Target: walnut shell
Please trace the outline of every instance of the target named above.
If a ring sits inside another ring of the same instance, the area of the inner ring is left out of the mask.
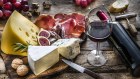
[[[25,65],[20,65],[17,69],[17,71],[16,71],[19,76],[25,76],[28,72],[29,70],[27,66]]]
[[[21,65],[23,64],[23,60],[19,59],[20,58],[16,58],[12,61],[12,65],[11,63],[12,68],[16,69]]]

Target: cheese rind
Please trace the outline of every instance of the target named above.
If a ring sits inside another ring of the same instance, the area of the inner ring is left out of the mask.
[[[58,46],[58,53],[62,55],[64,57],[68,59],[72,59],[76,57],[80,52],[80,49],[79,40],[75,38],[70,38],[72,39],[60,39],[56,41],[56,42],[51,45],[54,46]]]
[[[35,75],[37,75],[43,72],[51,67],[59,61],[59,54],[57,50],[57,47],[55,46],[28,46],[28,60],[30,68],[31,68]]]
[[[1,44],[1,48],[4,53],[9,54],[16,55],[27,56],[27,52],[23,52],[17,51],[14,50],[14,46],[12,46],[16,43],[21,43],[27,45],[29,42],[32,45],[37,45],[37,41],[36,37],[38,32],[39,32],[39,28],[34,24],[26,18],[16,11],[15,10],[9,18],[6,24],[2,34]]]

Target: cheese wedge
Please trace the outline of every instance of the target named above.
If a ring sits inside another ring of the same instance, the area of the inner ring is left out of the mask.
[[[57,50],[57,47],[55,46],[28,46],[28,59],[29,65],[35,75],[37,75],[43,72],[51,67],[59,61],[59,54]]]
[[[54,46],[58,46],[58,53],[62,55],[64,57],[68,59],[72,59],[76,57],[80,52],[80,49],[79,40],[75,38],[70,38],[72,39],[60,39],[51,45]]]
[[[129,1],[127,0],[118,0],[116,1],[110,6],[109,11],[112,12],[122,12],[127,9],[128,5],[129,5]]]
[[[32,45],[37,45],[37,41],[36,37],[38,32],[39,32],[39,28],[34,24],[26,18],[16,11],[14,11],[8,20],[3,31],[2,35],[1,44],[1,48],[4,53],[9,54],[16,55],[27,56],[27,52],[23,52],[17,51],[14,50],[14,46],[12,46],[16,43],[21,43],[27,45],[27,42],[31,44]]]

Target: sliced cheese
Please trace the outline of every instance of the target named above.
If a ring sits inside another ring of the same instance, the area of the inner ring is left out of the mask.
[[[112,12],[121,12],[125,10],[128,6],[129,5],[129,1],[127,0],[117,0],[110,6],[109,11]]]
[[[27,56],[27,52],[25,52],[15,51],[14,48],[13,44],[17,43],[21,43],[27,45],[27,42],[33,45],[37,45],[37,41],[36,37],[38,32],[39,32],[39,28],[34,24],[26,18],[16,11],[14,11],[8,20],[3,31],[2,35],[1,44],[1,48],[4,53],[9,54],[16,55]]]
[[[37,75],[43,72],[51,67],[59,61],[59,54],[57,50],[57,47],[55,46],[28,46],[28,60],[30,68],[31,68],[35,75]]]
[[[58,46],[58,53],[62,55],[64,57],[68,59],[72,59],[76,57],[80,52],[80,50],[79,39],[72,38],[70,39],[60,39],[51,45],[54,46]]]

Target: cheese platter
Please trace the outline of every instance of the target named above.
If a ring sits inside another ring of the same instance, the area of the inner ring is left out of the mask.
[[[61,61],[61,58],[71,59],[71,60],[75,58],[79,53],[80,55],[80,44],[81,46],[84,41],[86,41],[85,28],[86,28],[84,18],[85,20],[84,15],[77,13],[67,14],[59,13],[54,16],[49,15],[45,14],[40,15],[35,21],[34,23],[30,21],[18,12],[14,11],[7,21],[2,34],[1,44],[2,56],[4,60],[8,74],[11,79],[18,78],[26,78],[28,79],[45,77],[61,71],[67,68],[69,66],[67,65]]]

